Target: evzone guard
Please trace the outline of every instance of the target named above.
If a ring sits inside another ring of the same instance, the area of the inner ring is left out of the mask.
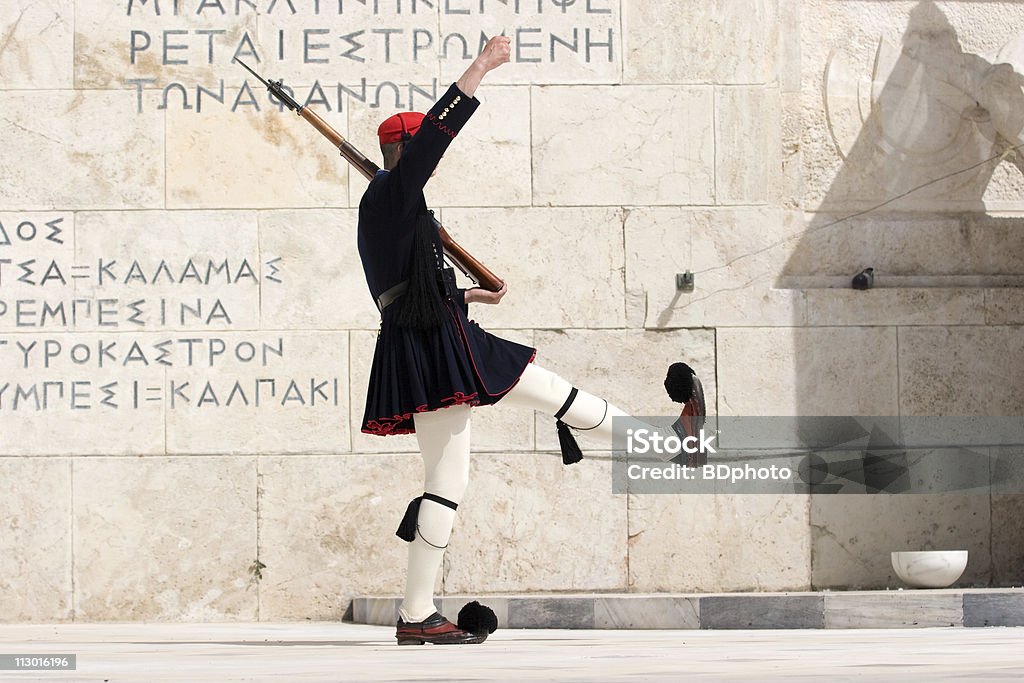
[[[497,625],[493,612],[473,601],[461,610],[456,625],[438,613],[433,601],[433,587],[468,480],[470,457],[470,423],[472,407],[500,404],[545,412],[557,418],[564,463],[571,464],[582,457],[569,429],[589,430],[611,441],[613,418],[620,418],[620,428],[659,429],[631,417],[608,402],[583,391],[534,363],[535,349],[496,337],[467,318],[468,303],[499,304],[508,288],[499,282],[495,292],[483,287],[457,288],[452,270],[443,264],[444,243],[422,192],[445,151],[480,104],[474,95],[485,74],[509,61],[511,39],[501,36],[490,39],[479,56],[427,113],[401,112],[385,120],[377,129],[385,166],[372,177],[359,205],[358,248],[370,293],[380,310],[381,320],[370,374],[362,431],[380,436],[415,433],[425,467],[424,492],[410,503],[397,534],[409,543],[407,579],[396,632],[398,645],[482,643]],[[681,437],[697,435],[706,411],[701,383],[689,366],[682,362],[671,365],[665,385],[672,400],[683,403],[683,412],[671,428]]]

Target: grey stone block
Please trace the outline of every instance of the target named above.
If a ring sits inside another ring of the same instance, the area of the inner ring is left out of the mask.
[[[936,591],[882,591],[878,592],[833,592],[824,595],[825,628],[894,628],[963,626],[963,596],[962,592]]]
[[[389,598],[369,598],[366,600],[365,615],[365,623],[374,625],[391,626],[397,622],[398,616],[398,609],[401,602],[401,598],[387,597]]]
[[[358,624],[366,624],[366,619],[367,609],[366,605],[369,598],[356,598],[352,600],[351,608],[352,622]]]
[[[594,609],[594,629],[700,629],[699,597],[661,596],[613,596],[596,598]]]
[[[744,596],[711,596],[700,599],[700,625],[702,629],[778,629],[825,628],[823,596],[793,595],[748,595]]]
[[[595,601],[594,597],[578,598],[548,597],[544,598],[526,598],[509,601],[508,614],[508,628],[533,628],[590,629],[594,627]]]
[[[986,626],[1024,626],[1024,593],[1018,592],[1008,593],[1001,592],[997,593],[965,593],[963,603],[964,625],[969,627]]]

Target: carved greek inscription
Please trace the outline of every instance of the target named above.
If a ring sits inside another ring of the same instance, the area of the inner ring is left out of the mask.
[[[290,406],[307,409],[339,406],[342,388],[337,376],[300,376],[288,374],[285,338],[168,337],[158,341],[122,336],[85,341],[65,338],[19,338],[0,337],[0,412],[35,412],[69,410],[138,410],[148,405],[163,404],[167,409],[249,407],[270,409]],[[96,377],[117,368],[168,368],[166,381],[136,378]],[[217,377],[195,379],[194,370],[223,369]],[[257,367],[256,375],[231,377],[233,371]],[[172,371],[190,370],[188,378],[174,375]]]
[[[235,322],[221,294],[225,288],[259,287],[260,281],[282,285],[282,257],[268,258],[262,264],[262,274],[257,274],[260,264],[254,265],[246,258],[190,259],[136,259],[129,261],[101,257],[89,263],[76,263],[57,258],[19,258],[0,249],[0,327],[78,329],[89,326],[120,328],[175,326],[230,326]],[[40,238],[38,229],[26,220],[12,233],[26,243]],[[91,286],[94,291],[107,290],[110,296],[77,296],[75,286]],[[50,233],[44,238],[61,245],[59,222],[46,223]],[[161,296],[139,296],[140,288],[160,286]],[[184,291],[194,286],[213,293],[196,295]],[[168,287],[183,292],[180,296],[165,296]],[[8,240],[7,246],[18,246]]]
[[[34,382],[16,382],[0,379],[0,413],[98,410],[138,410],[149,404],[163,404],[170,410],[189,408],[210,409],[239,407],[274,408],[291,406],[313,409],[327,406],[338,407],[341,389],[338,377],[284,377],[247,378],[199,381],[172,379],[165,384],[156,384],[139,380],[101,382],[91,379],[63,379]]]
[[[57,217],[40,225],[30,220],[23,220],[11,225],[10,233],[0,220],[0,247],[16,244],[29,244],[41,239],[60,245],[64,244],[62,223],[64,217]]]
[[[113,367],[144,367],[161,366],[181,368],[204,367],[220,367],[230,365],[269,367],[275,359],[283,359],[285,354],[284,338],[279,337],[273,340],[188,337],[165,338],[159,341],[142,340],[119,336],[82,342],[60,338],[0,338],[0,366],[39,370],[54,368],[68,361],[74,365],[98,369]]]
[[[142,410],[156,405],[167,410],[201,409],[318,409],[338,406],[341,398],[340,379],[327,371],[319,375],[297,373],[289,367],[286,340],[280,335],[257,333],[193,334],[180,328],[232,328],[237,323],[231,309],[239,291],[257,297],[261,287],[279,287],[284,281],[287,265],[282,257],[268,256],[258,261],[249,256],[227,254],[199,259],[147,254],[132,258],[104,256],[76,259],[64,217],[0,215],[0,331],[0,363],[0,413],[102,412]],[[169,327],[180,331],[158,334]]]
[[[269,76],[294,73],[299,65],[314,65],[329,73],[347,65],[365,68],[365,73],[332,82],[319,81],[290,95],[304,105],[317,104],[338,112],[353,101],[370,107],[417,108],[417,84],[373,78],[380,65],[469,63],[491,36],[486,31],[467,30],[442,18],[494,17],[513,42],[512,62],[524,65],[573,65],[585,67],[614,63],[620,55],[618,0],[122,0],[126,15],[132,19],[125,42],[129,67],[147,68],[156,63],[165,67],[213,67],[218,76],[205,82],[165,81],[129,72],[122,78],[127,87],[136,91],[138,112],[147,106],[143,92],[159,89],[158,109],[174,108],[199,113],[211,107],[227,107],[233,112],[280,107],[259,83],[231,64],[237,58],[257,66]],[[287,25],[256,33],[249,23],[257,16],[270,21],[288,16]],[[351,91],[351,83],[370,80],[371,97]],[[205,28],[183,28],[182,17],[201,17]],[[436,100],[436,80],[425,100]]]

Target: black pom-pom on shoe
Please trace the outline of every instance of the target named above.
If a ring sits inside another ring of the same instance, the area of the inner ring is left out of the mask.
[[[482,605],[476,601],[472,601],[463,606],[458,615],[457,622],[457,627],[461,630],[485,637],[497,629],[497,619],[495,613],[488,607]]]
[[[690,366],[683,362],[676,362],[669,366],[666,378],[664,384],[666,390],[671,400],[678,403],[684,403],[691,399],[693,395],[695,373]]]

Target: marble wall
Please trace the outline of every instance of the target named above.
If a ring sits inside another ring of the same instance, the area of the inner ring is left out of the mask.
[[[377,320],[354,249],[355,212],[365,183],[309,125],[275,105],[233,57],[276,79],[373,158],[377,122],[397,109],[425,109],[468,64],[485,36],[503,32],[513,37],[513,62],[490,75],[478,93],[482,106],[446,156],[426,196],[458,240],[511,284],[500,307],[475,306],[472,317],[501,336],[538,347],[538,362],[633,413],[671,415],[661,384],[666,365],[684,358],[704,377],[711,413],[729,415],[1020,416],[1024,381],[1024,158],[1015,146],[1024,141],[1024,5],[1012,1],[730,0],[387,0],[332,3],[204,0],[7,0],[0,10],[0,522],[0,621],[338,619],[357,595],[401,592],[405,547],[392,533],[422,474],[414,437],[371,437],[359,431]],[[551,591],[762,591],[894,587],[889,550],[964,547],[972,552],[962,585],[1021,584],[1021,497],[1012,487],[989,495],[614,494],[607,444],[583,434],[584,463],[564,468],[550,417],[498,407],[475,413],[472,480],[437,587],[459,593]],[[877,288],[853,292],[848,279],[866,266],[875,268]],[[677,290],[676,274],[693,272],[693,291]],[[986,454],[1012,460],[1016,451],[1005,445]]]

